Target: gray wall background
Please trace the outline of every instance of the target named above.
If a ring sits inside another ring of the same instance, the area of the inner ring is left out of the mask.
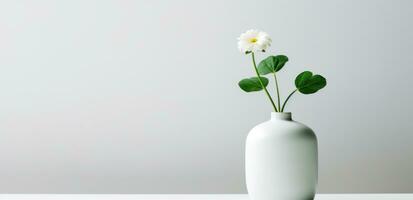
[[[316,95],[295,95],[287,108],[295,119],[314,128],[319,140],[319,193],[374,192],[413,192],[413,150],[412,95],[413,2],[408,0],[322,1],[220,1],[216,0],[200,1],[163,0],[143,1],[51,1],[8,0],[0,3],[0,193],[245,193],[243,158],[245,137],[251,127],[269,118],[271,108],[263,93],[245,94],[237,86],[238,80],[253,75],[250,57],[237,52],[236,39],[240,33],[252,28],[264,30],[272,36],[273,44],[268,53],[258,55],[259,60],[270,54],[287,54],[291,60],[279,75],[282,93],[284,98],[293,87],[293,78],[307,68],[328,78],[328,86]]]

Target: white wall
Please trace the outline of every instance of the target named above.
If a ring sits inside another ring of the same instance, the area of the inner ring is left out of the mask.
[[[290,61],[279,75],[283,98],[292,89],[294,76],[307,69],[324,75],[328,81],[328,86],[316,95],[295,95],[287,108],[293,112],[294,118],[312,127],[318,135],[320,152],[319,193],[348,192],[413,192],[413,154],[412,91],[413,1],[327,1],[220,1],[216,0],[200,1],[161,0],[143,1],[97,1],[8,0],[0,3],[0,193],[245,193],[243,165],[244,140],[249,129],[268,118],[271,107],[262,93],[245,94],[236,86],[239,79],[253,75],[250,58],[238,52],[235,39],[248,28],[263,29],[273,37],[273,45],[269,52],[258,56],[260,60],[271,53],[289,55]]]

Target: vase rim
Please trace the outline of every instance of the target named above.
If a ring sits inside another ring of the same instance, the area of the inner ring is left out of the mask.
[[[271,120],[287,120],[291,121],[292,119],[292,113],[290,112],[271,112]]]

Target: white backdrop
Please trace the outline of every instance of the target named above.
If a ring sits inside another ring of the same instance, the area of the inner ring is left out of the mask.
[[[269,118],[271,107],[262,93],[245,94],[237,86],[238,80],[253,75],[250,58],[238,52],[235,42],[240,33],[252,28],[264,30],[272,36],[273,44],[268,53],[258,55],[259,60],[270,54],[286,54],[291,59],[279,75],[283,98],[292,89],[294,76],[307,69],[324,75],[328,81],[327,87],[315,95],[295,95],[287,108],[295,119],[313,128],[319,138],[319,193],[350,192],[413,192],[413,160],[412,85],[413,14],[411,1],[354,1],[234,1],[180,1],[153,0],[149,1],[99,1],[5,0],[0,3],[0,193],[245,193],[243,158],[245,137],[251,127]]]

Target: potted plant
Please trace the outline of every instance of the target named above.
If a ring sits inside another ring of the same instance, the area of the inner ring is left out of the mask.
[[[278,72],[282,69],[288,61],[288,57],[284,55],[269,56],[257,64],[255,57],[255,53],[260,52],[265,52],[270,45],[272,41],[268,34],[264,32],[256,30],[249,30],[238,37],[238,47],[241,52],[251,56],[253,68],[256,76],[249,78],[242,79],[238,84],[242,90],[249,93],[254,92],[263,91],[267,97],[273,109],[270,120],[257,125],[249,133],[246,140],[245,164],[247,189],[251,200],[304,200],[313,199],[316,191],[318,167],[317,138],[313,131],[304,124],[294,121],[290,112],[285,112],[285,107],[292,96],[297,93],[306,94],[313,94],[326,86],[326,79],[320,75],[316,75],[309,71],[305,71],[297,75],[294,83],[295,87],[281,104],[281,100],[279,86],[277,79]],[[273,98],[267,88],[270,81],[266,76],[273,76],[277,98]]]

